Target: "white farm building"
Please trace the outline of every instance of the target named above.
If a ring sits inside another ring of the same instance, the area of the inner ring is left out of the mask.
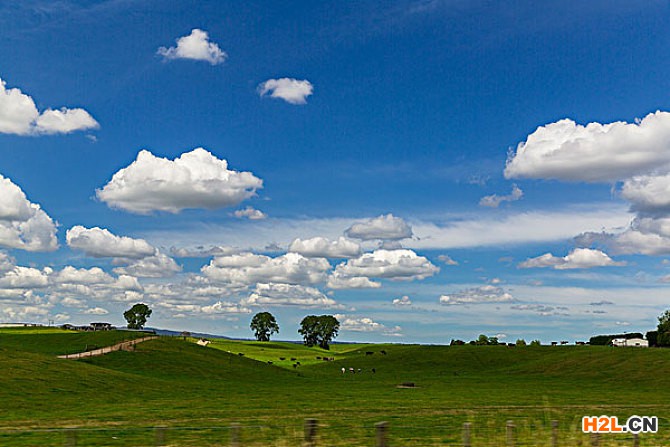
[[[612,339],[612,346],[631,347],[648,347],[648,341],[640,338],[633,338],[629,339],[621,338]]]

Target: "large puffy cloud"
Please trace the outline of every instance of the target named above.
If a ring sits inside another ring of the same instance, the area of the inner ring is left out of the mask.
[[[441,295],[439,299],[440,304],[447,305],[481,304],[494,303],[513,302],[514,300],[513,296],[502,288],[497,286],[488,285],[467,289],[451,294]]]
[[[267,283],[258,283],[249,297],[243,300],[242,304],[246,305],[265,306],[285,306],[308,307],[334,307],[338,304],[332,299],[327,297],[320,291],[313,287],[289,284]]]
[[[210,64],[215,65],[223,63],[227,57],[227,54],[221,50],[217,44],[209,41],[209,37],[207,32],[196,28],[192,30],[190,35],[181,37],[176,39],[177,47],[161,47],[157,50],[157,54],[163,56],[165,60],[182,59],[200,60],[209,62]]]
[[[308,258],[296,253],[289,253],[275,258],[271,258],[267,256],[248,253],[217,257],[201,269],[203,273],[207,278],[213,281],[244,287],[256,283],[314,284],[323,281],[326,273],[331,267],[327,260],[322,258]]]
[[[258,90],[260,96],[264,96],[268,94],[273,98],[281,99],[291,104],[298,105],[306,104],[306,98],[313,94],[313,86],[308,80],[299,80],[292,78],[282,78],[278,79],[270,79],[260,84]]]
[[[299,238],[294,240],[289,247],[289,251],[301,254],[306,257],[344,258],[358,257],[361,253],[361,248],[359,244],[346,238],[341,237],[334,241],[321,237],[316,237],[303,240]]]
[[[663,175],[646,175],[633,177],[624,181],[621,192],[621,196],[632,203],[631,209],[638,212],[656,214],[666,214],[670,212],[670,174],[667,173]]]
[[[136,160],[127,167],[119,170],[103,188],[96,191],[97,197],[112,207],[135,213],[146,214],[155,211],[175,213],[188,208],[199,208],[212,209],[233,206],[255,195],[257,189],[262,188],[263,182],[251,173],[229,170],[227,161],[216,157],[201,147],[190,151],[173,160],[157,157],[145,150],[140,151]]]
[[[401,218],[393,216],[391,213],[386,215],[381,215],[375,218],[354,224],[344,232],[348,237],[363,240],[399,240],[412,237],[412,230],[410,225]]]
[[[30,202],[23,191],[9,179],[0,175],[0,245],[9,248],[16,248],[31,251],[52,251],[58,248],[58,243],[56,238],[57,224],[41,209],[40,205]]]
[[[155,255],[158,250],[145,240],[132,238],[125,236],[118,236],[113,234],[109,230],[97,227],[89,228],[77,225],[68,230],[66,234],[66,240],[69,247],[83,251],[89,256],[98,257],[109,257],[135,259],[139,259]]]
[[[362,277],[371,278],[384,278],[394,280],[407,280],[424,279],[433,275],[439,272],[439,268],[432,264],[427,258],[417,255],[414,251],[406,249],[391,250],[379,249],[371,253],[366,253],[359,257],[348,260],[346,263],[338,264],[332,276],[344,278],[358,278]]]
[[[0,79],[0,133],[23,135],[33,135],[46,134],[69,133],[80,130],[95,129],[100,126],[88,112],[80,108],[71,109],[63,108],[59,110],[48,109],[40,114],[33,99],[17,88],[6,89],[6,82]]]
[[[624,262],[617,262],[613,260],[605,253],[599,250],[584,248],[576,248],[567,255],[563,257],[557,257],[549,253],[540,256],[535,258],[531,258],[519,264],[519,268],[538,268],[551,267],[558,270],[577,269],[584,269],[597,267],[614,266],[622,266],[627,264]]]
[[[35,268],[19,266],[16,266],[0,276],[0,288],[13,289],[35,289],[48,287],[49,282],[49,275],[54,272],[48,267],[41,270]]]
[[[670,165],[670,113],[658,111],[635,123],[616,122],[608,124],[590,123],[585,126],[576,124],[573,120],[566,119],[540,127],[527,137],[526,141],[519,144],[515,153],[508,159],[505,171],[506,178],[533,178],[554,179],[570,181],[609,182],[661,171],[667,172]]]

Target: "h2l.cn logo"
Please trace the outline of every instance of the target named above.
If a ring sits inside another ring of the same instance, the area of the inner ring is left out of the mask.
[[[624,425],[619,425],[617,416],[584,416],[582,419],[582,431],[585,433],[655,433],[658,431],[658,417],[654,416],[635,416],[628,417]]]

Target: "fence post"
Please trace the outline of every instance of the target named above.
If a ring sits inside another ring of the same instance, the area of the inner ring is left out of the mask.
[[[230,443],[231,447],[240,447],[240,432],[241,428],[239,423],[232,423],[230,427]]]
[[[470,437],[471,423],[464,423],[463,426],[463,446],[466,447],[471,447],[471,441]]]
[[[68,447],[76,447],[77,443],[77,434],[76,430],[72,429],[68,429],[65,433],[65,446]]]
[[[508,420],[506,425],[507,443],[507,447],[515,447],[514,430],[515,427],[513,421],[509,420]]]
[[[166,438],[165,433],[166,427],[164,426],[157,426],[159,427],[155,427],[155,445],[158,447],[162,447],[166,445]]]
[[[639,436],[636,432],[634,435],[633,433],[633,447],[639,447]]]
[[[384,421],[375,424],[376,434],[376,444],[375,442],[376,447],[388,447],[387,437],[388,427],[388,422]]]
[[[551,421],[552,431],[552,447],[558,447],[558,422],[557,420],[553,420]]]
[[[315,447],[316,445],[317,419],[307,418],[309,419],[305,419],[304,431],[305,439],[305,445],[308,447]]]

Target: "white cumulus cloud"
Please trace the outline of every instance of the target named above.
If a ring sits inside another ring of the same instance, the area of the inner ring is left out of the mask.
[[[344,263],[337,265],[334,274],[346,278],[364,277],[371,278],[384,278],[394,280],[420,280],[434,275],[439,272],[439,268],[432,264],[427,258],[417,255],[414,251],[406,249],[391,250],[379,249],[371,253],[366,253],[357,258],[351,259]]]
[[[55,283],[64,284],[77,284],[81,285],[106,284],[114,282],[114,278],[97,266],[88,269],[84,268],[77,269],[77,268],[71,266],[67,266],[53,276],[53,280]]]
[[[670,113],[659,111],[648,115],[643,119],[635,123],[617,122],[606,124],[594,122],[584,126],[567,119],[541,126],[516,148],[516,153],[510,155],[505,170],[505,178],[536,178],[593,182],[609,182],[629,178],[635,175],[647,174],[660,170],[667,171],[670,166]]]
[[[128,265],[115,268],[114,273],[121,274],[137,277],[148,277],[155,278],[170,277],[182,271],[182,267],[177,264],[174,259],[158,251],[155,255],[139,259],[132,260]]]
[[[605,253],[599,250],[584,248],[576,248],[567,255],[563,257],[557,257],[549,253],[533,258],[528,259],[517,266],[520,268],[538,268],[551,267],[558,270],[577,269],[584,269],[597,267],[614,266],[625,266],[626,262],[617,262],[613,260]]]
[[[41,209],[40,205],[30,202],[23,191],[9,179],[0,175],[0,246],[21,249],[29,251],[52,251],[58,249],[58,243],[56,238],[57,224]]]
[[[340,329],[344,331],[359,332],[374,332],[381,333],[388,336],[402,336],[402,329],[400,326],[388,327],[381,323],[375,321],[369,317],[359,317],[340,314],[336,314],[335,317],[340,323]]]
[[[233,215],[238,218],[246,218],[250,220],[262,220],[267,218],[267,215],[263,212],[250,206],[245,207],[247,208],[240,210],[236,210]]]
[[[69,109],[64,107],[58,110],[47,109],[40,114],[33,99],[17,88],[6,88],[6,82],[0,79],[0,133],[22,135],[56,134],[61,133],[65,134],[80,130],[97,129],[99,125],[88,112],[81,108]]]
[[[313,86],[308,80],[299,80],[292,78],[282,78],[278,79],[270,79],[260,84],[258,88],[259,95],[262,97],[268,94],[273,98],[279,98],[291,104],[298,105],[306,104],[306,98],[313,94]]]
[[[345,231],[345,235],[351,238],[363,240],[400,240],[412,237],[412,227],[403,219],[390,214],[385,215],[381,215],[375,218],[369,219],[365,221],[356,223]]]
[[[381,288],[381,282],[373,281],[366,277],[356,276],[352,277],[346,276],[336,271],[328,276],[327,287],[334,290],[341,289],[353,289],[376,288]]]
[[[338,304],[332,299],[327,297],[320,291],[313,287],[289,284],[269,283],[258,283],[249,297],[243,300],[242,304],[246,305],[263,306],[285,306],[308,307],[334,307]]]
[[[395,306],[411,306],[412,304],[412,300],[406,295],[399,298],[397,298],[393,299],[392,304]]]
[[[316,237],[304,240],[299,238],[294,240],[289,247],[289,251],[301,254],[306,257],[344,258],[358,257],[361,253],[361,245],[344,237],[339,237],[337,240],[333,241],[323,237]]]
[[[213,65],[221,64],[226,60],[227,54],[221,50],[218,44],[209,41],[209,37],[207,32],[196,28],[192,30],[190,35],[176,38],[177,47],[161,47],[157,50],[157,54],[163,56],[165,60],[184,59],[199,60],[206,61]]]
[[[118,236],[113,234],[109,230],[97,227],[89,228],[78,225],[73,227],[66,232],[66,240],[69,247],[79,250],[84,251],[87,255],[95,257],[109,257],[135,259],[139,259],[154,255],[158,250],[143,239],[137,239],[125,236]]]
[[[257,189],[262,188],[263,182],[251,173],[229,170],[227,161],[216,157],[201,147],[172,160],[157,157],[145,150],[140,151],[136,160],[127,167],[119,170],[103,188],[96,191],[97,197],[112,207],[139,214],[146,214],[156,211],[177,213],[184,209],[193,208],[213,209],[234,206],[255,195]]]
[[[327,272],[331,267],[327,260],[322,258],[308,258],[296,253],[288,253],[279,257],[271,258],[267,256],[247,253],[216,257],[207,265],[201,269],[204,275],[212,281],[243,287],[257,283],[311,284],[323,281]]]

